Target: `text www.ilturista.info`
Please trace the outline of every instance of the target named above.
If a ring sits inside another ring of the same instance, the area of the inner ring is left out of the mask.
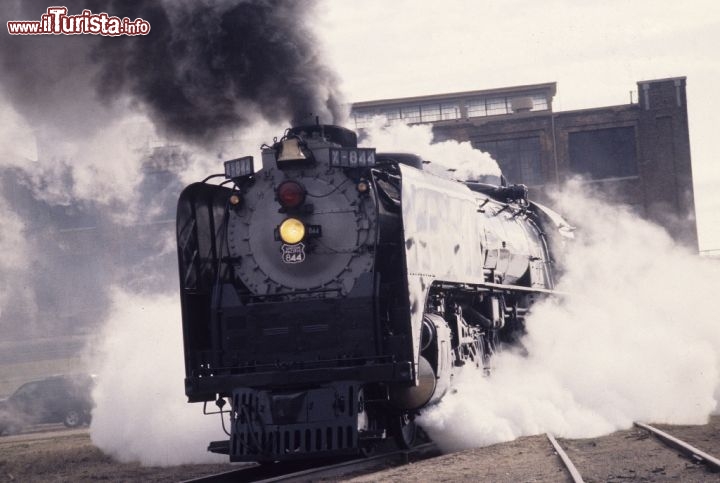
[[[125,36],[146,35],[151,31],[150,23],[140,18],[133,20],[126,18],[121,18],[103,13],[94,14],[88,9],[83,10],[80,15],[68,15],[66,6],[48,7],[46,13],[42,15],[40,21],[7,21],[8,34],[15,35],[75,35],[84,34],[108,36]]]

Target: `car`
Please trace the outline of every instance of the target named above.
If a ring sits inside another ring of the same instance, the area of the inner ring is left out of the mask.
[[[90,423],[93,404],[91,394],[95,381],[95,376],[80,374],[54,376],[26,383],[21,386],[8,398],[0,401],[0,435],[16,433],[26,426],[42,423],[62,423],[67,427],[71,428]]]

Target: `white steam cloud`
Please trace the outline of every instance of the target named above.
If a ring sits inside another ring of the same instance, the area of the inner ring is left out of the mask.
[[[58,127],[41,125],[32,127],[13,109],[7,104],[0,103],[0,154],[0,167],[18,169],[27,173],[30,186],[38,199],[52,205],[68,205],[79,200],[88,200],[104,204],[132,198],[132,194],[141,180],[140,169],[149,140],[155,138],[151,125],[141,116],[118,112],[116,119],[98,130],[88,130],[83,138],[69,137],[66,131]]]
[[[377,115],[367,129],[367,137],[361,144],[377,148],[378,152],[403,152],[417,154],[426,161],[431,161],[424,168],[442,177],[463,180],[477,180],[485,176],[500,176],[500,169],[494,159],[488,154],[473,148],[470,142],[458,142],[454,140],[433,143],[432,125],[426,124],[419,124],[410,126],[402,123],[393,123],[388,126],[387,119]]]
[[[209,462],[225,462],[227,458],[206,452],[207,442],[228,438],[221,430],[219,416],[204,416],[201,404],[187,404],[183,384],[184,374],[179,299],[174,296],[136,296],[117,290],[113,293],[113,310],[104,330],[99,353],[103,354],[96,388],[93,395],[96,404],[91,427],[92,440],[101,450],[123,462],[136,461],[146,465],[170,465]]]
[[[0,98],[0,166],[9,165],[15,165],[21,167],[29,160],[37,159],[37,150],[34,133],[28,122]]]
[[[16,213],[13,212],[4,198],[0,197],[0,210],[3,214],[3,228],[0,232],[0,253],[4,254],[0,259],[0,273],[6,273],[6,271],[24,269],[29,260],[27,247],[24,243],[25,224]]]
[[[198,462],[225,462],[227,458],[206,452],[208,441],[226,439],[217,416],[203,416],[201,404],[188,404],[184,392],[182,329],[177,296],[163,295],[177,290],[174,230],[174,208],[182,186],[223,170],[222,161],[248,154],[255,155],[257,169],[261,168],[258,146],[283,132],[283,128],[260,119],[241,133],[218,140],[212,150],[162,138],[144,115],[122,110],[118,101],[114,119],[104,119],[95,130],[86,130],[84,137],[68,136],[64,129],[38,124],[33,127],[8,103],[0,99],[0,173],[15,181],[0,184],[0,250],[6,254],[0,261],[0,327],[6,337],[27,338],[54,333],[95,332],[99,318],[110,312],[101,335],[89,341],[87,370],[99,375],[91,431],[94,444],[117,459],[151,465],[168,465]],[[43,317],[44,311],[71,312],[79,308],[91,309],[85,320]],[[60,233],[69,220],[71,228],[79,227],[88,231]],[[88,279],[96,281],[90,293],[87,289]],[[78,251],[77,243],[85,244],[87,252]],[[36,321],[53,320],[47,327]],[[61,299],[62,308],[51,304]],[[60,212],[60,220],[51,219]],[[60,328],[66,322],[73,327]],[[35,276],[42,270],[46,276]]]
[[[0,192],[0,212],[4,214],[0,220],[0,253],[4,254],[0,259],[0,317],[2,317],[3,310],[11,301],[15,304],[23,303],[28,311],[35,311],[27,297],[27,292],[22,287],[18,287],[16,283],[19,274],[23,272],[29,261],[28,248],[24,238],[25,224],[18,215],[14,213]]]
[[[578,181],[568,184],[555,205],[578,226],[577,239],[569,248],[565,264],[567,271],[557,288],[570,294],[563,299],[549,299],[535,306],[527,322],[527,334],[522,341],[528,354],[507,350],[494,358],[492,375],[488,377],[470,369],[459,375],[455,392],[421,416],[421,423],[434,439],[449,450],[486,445],[544,432],[572,438],[591,437],[629,427],[634,420],[679,424],[703,424],[717,407],[720,378],[720,329],[710,306],[720,292],[720,262],[704,259],[676,245],[663,229],[637,217],[625,208],[607,204],[584,193]]]
[[[119,101],[112,120],[105,119],[97,130],[86,130],[84,137],[68,136],[68,130],[60,127],[39,125],[33,128],[11,107],[0,99],[0,169],[17,169],[25,174],[23,181],[32,191],[35,198],[50,206],[67,206],[85,202],[93,203],[115,222],[124,225],[145,221],[153,214],[151,206],[141,192],[140,186],[154,150],[172,148],[175,154],[184,158],[181,166],[170,166],[183,184],[199,181],[210,173],[223,172],[222,161],[247,154],[256,155],[256,171],[262,166],[257,155],[260,145],[283,131],[283,126],[269,123],[258,117],[252,125],[240,133],[220,139],[209,149],[178,141],[169,141],[160,134],[145,115],[124,109]]]

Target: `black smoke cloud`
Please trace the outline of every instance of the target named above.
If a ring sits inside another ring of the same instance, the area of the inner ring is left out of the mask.
[[[304,121],[317,114],[323,122],[340,122],[341,108],[335,76],[321,62],[320,49],[311,33],[315,4],[308,1],[111,1],[71,0],[61,3],[74,15],[85,9],[121,17],[146,19],[151,25],[150,35],[134,37],[101,37],[90,35],[12,36],[0,31],[0,208],[0,247],[11,250],[0,262],[0,332],[7,341],[95,332],[107,314],[111,286],[142,294],[168,293],[177,290],[176,259],[173,242],[174,208],[182,184],[179,175],[196,161],[188,152],[189,144],[201,145],[206,155],[223,136],[246,128],[260,118],[273,123]],[[121,120],[137,117],[150,119],[160,137],[181,141],[176,145],[135,153],[135,146],[123,146],[129,129]],[[0,3],[0,20],[38,20],[53,3],[46,0],[5,0]],[[19,126],[18,116],[28,125],[37,143],[37,157],[16,149],[12,126]],[[182,161],[167,169],[148,169],[148,165],[168,166],[165,157],[179,156]]]
[[[102,125],[102,119],[111,117],[123,100],[152,119],[161,134],[205,145],[228,133],[248,126],[260,118],[274,123],[286,121],[307,122],[317,116],[324,122],[340,122],[342,109],[336,77],[322,62],[318,44],[311,31],[315,14],[315,3],[311,1],[192,1],[120,0],[112,1],[73,0],[64,3],[70,14],[79,14],[85,9],[131,19],[142,18],[151,24],[148,36],[125,37],[103,37],[88,35],[6,36],[0,44],[0,64],[3,68],[0,86],[15,109],[34,123],[73,130],[75,136]],[[5,1],[0,8],[1,20],[38,20],[50,4],[46,1]]]

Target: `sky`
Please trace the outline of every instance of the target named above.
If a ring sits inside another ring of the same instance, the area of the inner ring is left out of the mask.
[[[701,250],[720,249],[720,191],[715,188],[720,182],[720,145],[716,141],[715,127],[720,116],[720,92],[716,86],[720,73],[720,1],[630,1],[610,0],[602,2],[551,0],[468,1],[446,0],[440,2],[403,0],[393,1],[368,0],[361,2],[326,0],[319,10],[316,31],[325,48],[329,64],[340,76],[342,89],[350,102],[502,87],[547,82],[558,82],[553,110],[561,111],[630,103],[630,90],[637,102],[637,81],[682,76],[687,77],[688,107],[696,212]]]

